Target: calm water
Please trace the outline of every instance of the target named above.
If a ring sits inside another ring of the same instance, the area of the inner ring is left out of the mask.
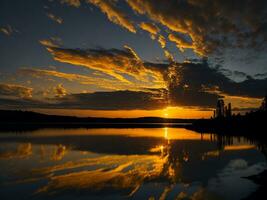
[[[1,199],[106,199],[202,199],[241,199],[247,196],[257,189],[257,185],[243,177],[259,173],[266,168],[266,161],[264,156],[253,143],[243,138],[227,138],[209,134],[201,134],[181,128],[161,128],[147,129],[136,128],[129,129],[45,129],[32,132],[18,133],[0,133],[0,195]]]

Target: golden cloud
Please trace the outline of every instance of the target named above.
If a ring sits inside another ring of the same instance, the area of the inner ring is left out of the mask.
[[[53,55],[54,59],[60,62],[67,63],[75,65],[82,66],[92,69],[110,76],[122,82],[129,84],[132,82],[140,82],[147,83],[149,86],[154,84],[153,88],[154,87],[162,88],[165,84],[161,72],[157,69],[144,64],[133,49],[127,46],[124,47],[124,49],[91,49],[87,50],[75,49],[67,49],[48,46],[47,48],[49,52]],[[124,76],[127,75],[133,77],[136,81],[131,81]]]
[[[183,37],[177,34],[169,34],[168,39],[169,37],[169,40],[175,43],[176,43],[177,48],[178,48],[182,51],[184,51],[184,49],[189,48],[194,48],[192,44],[190,43],[192,42],[189,42]]]
[[[160,35],[159,34],[158,41],[163,49],[166,47],[166,40],[164,36]]]
[[[33,88],[26,87],[21,85],[12,84],[0,83],[0,96],[9,96],[16,97],[27,98],[31,98],[32,96]]]
[[[155,24],[146,22],[142,22],[139,26],[140,26],[140,28],[150,33],[151,34],[151,38],[154,39],[155,39],[156,35],[158,34],[160,30]]]
[[[146,87],[156,88],[160,87],[160,83],[149,83],[151,84],[144,82],[126,82],[120,81],[116,79],[113,79],[102,77],[103,74],[99,73],[89,76],[79,74],[69,73],[65,73],[53,70],[36,69],[30,68],[21,68],[18,72],[19,74],[24,75],[29,75],[35,78],[51,77],[54,77],[73,82],[76,82],[80,84],[87,85],[93,85],[106,90],[124,90],[128,89],[135,90],[145,90]]]
[[[54,86],[54,90],[56,97],[63,97],[63,96],[67,95],[67,91],[63,86],[63,84],[58,84],[55,88]]]
[[[131,32],[135,33],[136,31],[136,30],[133,24],[127,17],[124,13],[117,8],[113,0],[87,0],[88,3],[91,3],[100,8],[101,11],[107,15],[108,19],[112,22],[121,26],[125,28]]]

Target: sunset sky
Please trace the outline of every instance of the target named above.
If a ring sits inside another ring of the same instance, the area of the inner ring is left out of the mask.
[[[186,118],[195,118],[210,117],[219,97],[223,97],[227,103],[231,101],[234,112],[243,112],[259,107],[267,89],[267,0],[261,0],[160,0],[0,0],[0,109],[13,109],[32,110],[44,113],[66,115],[108,117],[137,117],[150,116]]]

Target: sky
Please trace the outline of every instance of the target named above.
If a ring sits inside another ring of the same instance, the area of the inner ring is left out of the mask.
[[[168,0],[62,0],[0,0],[0,109],[9,109],[31,110],[51,114],[105,117],[138,117],[149,116],[187,118],[207,118],[211,116],[218,98],[224,98],[226,103],[231,102],[234,112],[245,112],[259,107],[267,89],[267,19],[267,1],[263,0]]]

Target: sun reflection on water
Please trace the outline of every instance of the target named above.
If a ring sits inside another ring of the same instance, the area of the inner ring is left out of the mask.
[[[80,192],[82,191],[91,194],[107,191],[111,191],[120,193],[125,197],[130,197],[138,195],[146,185],[151,183],[164,184],[163,188],[159,198],[166,199],[178,184],[181,191],[177,193],[176,198],[184,196],[190,198],[194,195],[206,195],[207,191],[200,186],[196,188],[194,193],[187,193],[187,189],[191,187],[190,183],[194,180],[193,176],[200,177],[202,173],[196,173],[197,169],[193,167],[194,171],[188,171],[193,165],[202,166],[202,163],[214,161],[220,156],[225,156],[225,152],[229,153],[238,151],[257,150],[254,145],[241,138],[223,138],[208,134],[200,134],[184,129],[177,129],[165,127],[161,129],[117,129],[117,134],[121,137],[126,137],[128,144],[133,140],[140,137],[136,142],[131,145],[117,144],[115,145],[122,145],[123,149],[118,148],[117,153],[110,153],[108,149],[102,152],[99,152],[96,144],[92,150],[79,150],[79,145],[82,147],[94,144],[83,138],[87,137],[91,140],[100,141],[99,145],[103,144],[103,148],[111,146],[113,141],[104,142],[104,138],[110,135],[115,135],[115,129],[103,133],[97,136],[93,136],[101,130],[83,131],[79,136],[75,129],[73,133],[78,139],[75,146],[68,143],[73,140],[68,130],[66,133],[66,140],[60,139],[60,130],[55,137],[60,143],[56,142],[51,144],[51,135],[46,136],[41,134],[40,141],[36,139],[40,136],[32,135],[32,141],[22,144],[14,143],[10,151],[0,153],[0,162],[7,159],[16,161],[19,159],[42,160],[38,165],[35,163],[32,168],[24,169],[21,178],[14,179],[9,185],[24,184],[40,184],[39,188],[33,192],[33,195],[44,196],[50,195]],[[131,153],[133,148],[142,149],[139,153]],[[210,167],[206,173],[212,173]],[[29,134],[26,139],[30,141]],[[237,163],[230,160],[229,163]],[[212,175],[216,177],[216,172]],[[241,163],[247,163],[245,160]]]

